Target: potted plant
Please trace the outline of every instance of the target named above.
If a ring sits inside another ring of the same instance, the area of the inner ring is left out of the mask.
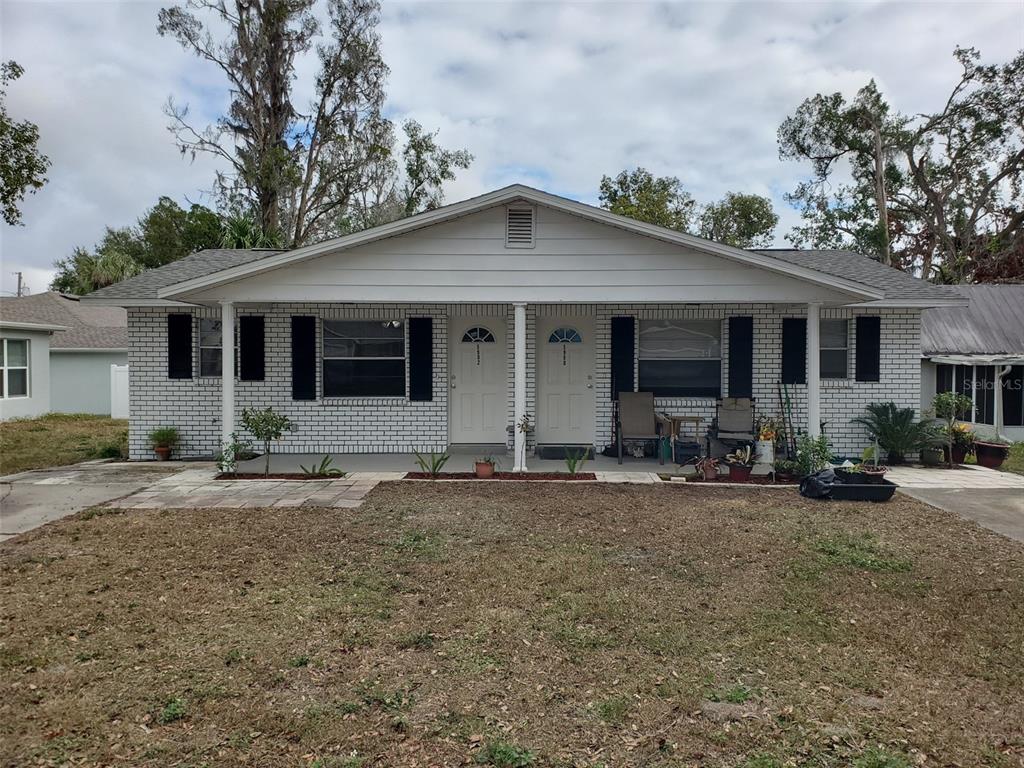
[[[487,479],[493,477],[497,460],[490,456],[486,456],[475,461],[474,465],[476,477],[480,479]]]
[[[929,446],[921,450],[919,455],[922,465],[930,467],[940,466],[943,462],[943,451],[941,447],[935,446]]]
[[[797,462],[786,459],[775,461],[774,466],[775,480],[781,482],[791,482],[796,479],[799,469]]]
[[[995,469],[1000,467],[1008,456],[1011,444],[999,437],[994,438],[982,440],[975,439],[974,446],[974,452],[978,464],[985,467]]]
[[[877,464],[877,447],[867,447],[862,453],[860,462],[847,469],[836,468],[835,473],[842,482],[849,484],[877,484],[881,482],[888,471],[888,466]]]
[[[945,460],[949,465],[965,463],[967,455],[973,452],[976,438],[974,432],[967,423],[955,422],[951,426],[942,428],[948,445],[943,447]]]
[[[729,466],[729,477],[730,481],[741,482],[749,481],[754,462],[754,458],[751,446],[746,445],[727,455],[725,459]]]
[[[773,418],[766,416],[760,416],[756,423],[758,436],[755,454],[758,463],[773,464],[775,459],[775,443],[779,436],[779,427]]]
[[[149,439],[154,450],[160,461],[165,461],[169,460],[172,450],[179,443],[179,435],[178,430],[174,427],[160,427],[153,430],[149,433]]]
[[[704,481],[712,481],[717,479],[719,462],[718,458],[708,457],[702,457],[696,462],[695,467],[696,471]]]
[[[961,393],[951,392],[943,392],[936,395],[933,401],[933,409],[936,417],[944,422],[942,433],[945,439],[944,453],[947,464],[952,467],[953,463],[963,463],[970,448],[973,443],[973,434],[965,424],[962,429],[958,429],[957,420],[966,417],[973,407],[971,398]]]

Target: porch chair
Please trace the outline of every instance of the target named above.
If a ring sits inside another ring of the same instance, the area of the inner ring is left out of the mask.
[[[655,411],[653,392],[621,392],[618,397],[615,418],[618,464],[623,464],[623,440],[654,440],[660,465],[664,463],[663,439],[670,425],[667,417]]]
[[[754,425],[754,398],[723,398],[718,400],[716,414],[706,434],[708,456],[719,458],[729,451],[713,451],[712,446],[713,439],[728,449],[735,449],[744,445],[755,442]]]

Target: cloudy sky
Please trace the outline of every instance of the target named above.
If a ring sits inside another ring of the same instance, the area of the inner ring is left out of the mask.
[[[710,201],[733,189],[771,196],[782,217],[778,242],[796,219],[781,198],[807,170],[778,160],[774,134],[781,120],[809,94],[838,91],[851,95],[873,76],[898,109],[909,112],[937,109],[958,73],[951,55],[956,44],[978,46],[987,62],[1004,62],[1024,46],[1024,2],[690,3],[612,3],[384,2],[383,47],[390,69],[389,112],[397,121],[409,116],[440,130],[444,145],[468,148],[477,158],[472,168],[446,189],[449,202],[519,181],[586,202],[595,202],[600,177],[635,165],[678,177],[700,202]],[[190,104],[194,114],[215,116],[227,100],[225,85],[215,72],[154,31],[160,2],[28,2],[0,0],[0,57],[22,63],[27,74],[8,89],[8,109],[16,118],[28,118],[40,125],[42,149],[53,161],[47,186],[24,205],[24,227],[0,226],[0,290],[13,291],[13,271],[22,270],[33,292],[46,290],[53,261],[67,255],[75,245],[93,245],[106,227],[129,225],[161,195],[203,203],[215,169],[209,158],[191,162],[176,151],[161,110],[169,95]],[[299,67],[298,92],[309,93],[313,64]]]

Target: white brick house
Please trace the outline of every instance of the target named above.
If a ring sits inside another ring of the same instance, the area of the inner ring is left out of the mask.
[[[296,428],[278,448],[290,452],[401,452],[443,449],[451,444],[509,444],[521,469],[535,444],[605,446],[613,440],[613,390],[654,391],[660,411],[701,417],[709,425],[719,397],[754,397],[758,413],[780,414],[779,382],[787,381],[797,426],[817,434],[822,422],[839,453],[859,453],[867,437],[849,422],[867,403],[888,400],[914,408],[920,401],[920,315],[924,308],[963,303],[940,289],[853,253],[833,251],[745,251],[639,222],[526,187],[517,185],[373,229],[292,251],[205,251],[94,293],[87,300],[127,307],[131,380],[130,452],[133,460],[153,457],[146,435],[156,426],[177,426],[182,436],[180,456],[212,456],[237,425],[242,408],[272,406],[290,417]],[[510,427],[526,413],[534,426],[528,438]]]

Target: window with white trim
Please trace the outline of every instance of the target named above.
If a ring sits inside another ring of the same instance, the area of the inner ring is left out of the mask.
[[[2,367],[2,391],[0,395],[5,399],[27,397],[29,392],[29,341],[25,339],[3,339],[0,348],[0,367]]]
[[[362,320],[356,321],[323,320],[322,380],[324,397],[363,397],[406,396],[406,357],[405,322],[397,320],[377,321]]]
[[[222,373],[222,321],[214,318],[199,318],[199,373],[201,377],[220,377]],[[235,331],[235,373],[237,378],[239,368],[238,361],[239,339],[239,330],[236,322]]]
[[[721,320],[672,319],[668,320],[641,320],[639,324],[638,391],[652,392],[659,397],[721,397]]]
[[[820,376],[824,379],[848,379],[849,337],[849,321],[845,319],[822,319],[820,323]]]

